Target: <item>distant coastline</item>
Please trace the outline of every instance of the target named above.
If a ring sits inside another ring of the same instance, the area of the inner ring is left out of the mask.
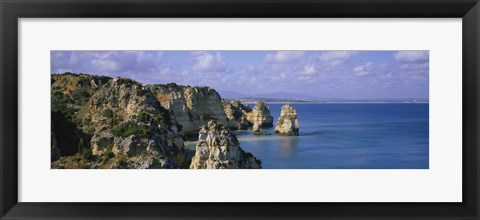
[[[321,101],[313,102],[268,102],[268,101],[265,103],[270,104],[283,104],[287,103],[294,104],[429,104],[429,102],[319,102]],[[243,102],[241,103],[250,104],[255,104],[255,102]]]
[[[243,103],[248,104],[254,104],[258,101],[264,101],[269,104],[282,104],[286,103],[297,104],[428,104],[430,101],[422,100],[311,100],[313,101],[307,100],[281,99],[271,98],[235,98],[229,99],[231,98],[225,98],[230,101],[238,100]]]

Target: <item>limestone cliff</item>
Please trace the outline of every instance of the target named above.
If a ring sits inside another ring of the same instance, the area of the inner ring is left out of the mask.
[[[208,87],[200,87],[180,86],[173,83],[165,85],[155,85],[151,86],[153,93],[162,106],[169,111],[173,119],[181,126],[181,130],[184,135],[187,136],[194,134],[196,135],[202,125],[206,124],[208,120],[213,119],[226,126],[228,126],[227,118],[226,118],[220,95],[215,90]]]
[[[258,101],[252,111],[247,113],[246,116],[247,120],[253,125],[257,122],[259,127],[273,127],[273,118],[270,113],[270,111],[267,105],[264,101]]]
[[[279,117],[275,127],[275,133],[282,135],[293,136],[299,136],[299,124],[297,116],[297,113],[295,108],[288,104],[285,104],[281,109],[280,117]]]
[[[229,129],[247,129],[255,122],[262,126],[271,126],[272,117],[265,103],[258,103],[253,110],[237,101],[231,103],[223,100],[215,90],[208,87],[194,87],[177,85],[173,83],[164,85],[145,85],[129,79],[66,73],[64,74],[52,74],[52,107],[51,152],[52,168],[80,169],[89,168],[133,168],[137,169],[150,168],[193,168],[209,167],[214,168],[261,168],[259,160],[241,149],[235,136]],[[196,160],[191,159],[193,153],[187,154],[183,142],[193,136],[200,137]],[[203,161],[204,148],[213,154],[211,160]],[[217,143],[206,142],[205,135]],[[211,119],[216,122],[208,123]]]
[[[51,144],[52,148],[52,160],[58,160],[61,153],[61,156],[69,156],[78,152],[78,144],[83,140],[89,139],[92,136],[82,131],[82,123],[78,113],[83,107],[87,105],[90,97],[103,85],[112,78],[101,76],[96,76],[84,74],[79,74],[66,73],[62,74],[51,74],[51,120],[52,140]]]
[[[260,131],[260,126],[258,122],[255,122],[255,123],[252,128],[253,133],[256,134],[260,134],[261,130]]]
[[[232,105],[236,108],[238,108],[245,116],[248,112],[249,113],[253,110],[250,107],[243,104],[238,100],[236,100],[232,102]]]
[[[136,169],[159,168],[176,168],[179,161],[175,157],[175,153],[168,146],[166,139],[162,132],[157,130],[157,128],[152,126],[148,128],[150,133],[143,135],[116,136],[107,132],[103,132],[94,136],[91,140],[92,150],[92,154],[99,156],[106,161],[103,161],[97,165],[101,168],[123,168]],[[125,123],[139,123],[134,121],[124,122]]]
[[[86,139],[80,139],[78,143],[77,154],[71,157],[82,156],[82,166],[70,163],[71,158],[64,158],[51,164],[55,168],[175,168],[184,166],[185,156],[182,137],[179,133],[178,123],[170,117],[169,113],[158,101],[149,86],[141,84],[129,79],[115,78],[98,87],[88,100],[75,114],[77,125],[84,134]]]
[[[235,105],[230,102],[227,100],[222,100],[222,102],[224,109],[226,117],[229,123],[229,127],[233,129],[242,130],[247,130],[250,124],[250,122],[246,119],[246,115],[247,113],[246,108],[242,108],[243,105],[238,101],[234,101]]]
[[[261,161],[253,156],[251,153],[247,153],[241,148],[235,135],[228,129],[214,121],[209,121],[207,125],[203,126],[199,133],[199,137],[196,146],[196,152],[190,165],[190,169],[237,169],[241,168],[246,169],[257,169],[261,168]]]

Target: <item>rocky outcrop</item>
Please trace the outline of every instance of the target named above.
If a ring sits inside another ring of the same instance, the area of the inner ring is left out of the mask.
[[[98,149],[105,149],[104,142],[108,143],[115,156],[123,155],[128,158],[126,165],[130,167],[155,168],[165,168],[182,167],[185,160],[185,153],[183,149],[183,141],[180,134],[181,126],[160,103],[157,99],[150,86],[138,83],[132,80],[120,78],[115,78],[106,84],[95,93],[89,101],[90,105],[84,119],[90,120],[90,123],[83,123],[91,127],[85,127],[84,130],[94,130],[95,134],[91,140],[92,152],[95,155],[102,155],[103,151]],[[134,158],[143,160],[133,161]]]
[[[254,157],[251,153],[247,153],[241,148],[235,135],[231,131],[215,121],[209,121],[207,125],[203,126],[199,132],[198,141],[196,145],[196,151],[194,156],[190,165],[190,169],[237,169],[241,168],[246,169],[257,169],[261,168],[261,161]]]
[[[229,127],[233,129],[240,130],[247,130],[250,124],[250,123],[246,118],[246,114],[248,113],[244,105],[243,105],[238,101],[234,101],[235,105],[231,103],[227,100],[222,100],[222,102],[224,109],[226,117],[229,123]],[[248,108],[250,112],[252,110]]]
[[[208,87],[194,87],[177,85],[173,83],[164,85],[145,85],[129,79],[66,73],[64,74],[52,74],[52,111],[51,152],[52,168],[72,168],[76,169],[93,168],[187,168],[191,166],[195,168],[261,168],[259,160],[249,153],[245,153],[240,147],[234,134],[229,129],[247,129],[256,123],[258,127],[271,126],[273,120],[265,103],[258,103],[253,110],[237,101],[231,102],[223,101],[216,91]],[[196,159],[192,160],[192,153],[186,155],[183,142],[191,136],[200,137]],[[205,148],[211,157],[204,159]],[[206,122],[215,121],[214,126]]]
[[[264,101],[258,101],[252,111],[247,113],[246,116],[247,120],[253,125],[258,122],[259,127],[273,127],[273,118],[270,113],[270,111],[267,105]]]
[[[291,106],[292,105],[286,104],[281,108],[281,110],[280,117],[279,117],[275,127],[275,133],[282,135],[291,136],[299,136],[299,123],[298,121],[296,109]]]
[[[92,154],[104,159],[95,164],[100,168],[107,168],[111,169],[116,168],[140,169],[163,168],[178,168],[178,164],[182,164],[185,158],[176,158],[177,154],[169,148],[164,136],[160,130],[147,135],[132,134],[128,136],[124,137],[122,135],[116,136],[106,132],[103,132],[94,136],[91,140]],[[155,131],[154,127],[149,131]]]
[[[271,135],[271,133],[267,131],[262,131],[261,127],[260,127],[258,122],[257,122],[253,125],[252,130],[253,134],[256,135]]]
[[[192,135],[196,136],[201,126],[206,124],[208,120],[216,120],[221,124],[228,126],[229,124],[227,120],[220,95],[215,90],[208,87],[198,87],[182,86],[171,83],[172,84],[160,85],[153,85],[151,88],[156,98],[164,108],[168,110],[173,119],[181,126],[181,132],[186,136]]]
[[[252,128],[253,133],[258,133],[259,135],[260,131],[260,127],[258,122],[255,122],[255,123]]]
[[[248,106],[244,105],[238,100],[234,100],[232,103],[233,106],[238,109],[245,115],[253,110]]]
[[[78,153],[69,158],[53,163],[51,167],[67,168],[185,168],[190,164],[185,164],[186,158],[181,131],[181,127],[164,107],[160,104],[149,85],[141,84],[132,80],[123,78],[115,78],[105,83],[101,83],[94,80],[89,80],[85,84],[92,88],[93,95],[85,94],[87,101],[74,113],[76,126],[80,127],[81,131],[85,134],[78,144]],[[81,160],[77,164],[73,163],[74,159]]]
[[[94,135],[91,139],[91,144],[92,154],[95,155],[102,155],[107,152],[107,149],[111,148],[113,145],[114,136],[109,132],[102,132],[102,133]]]
[[[115,78],[104,85],[90,98],[88,107],[78,112],[83,121],[83,131],[94,129],[93,133],[98,133],[103,130],[110,129],[115,125],[121,122],[132,119],[137,119],[149,124],[161,125],[168,130],[178,130],[176,121],[172,120],[168,111],[162,107],[148,86],[141,84],[129,79],[121,78]]]
[[[108,82],[111,78],[109,77],[80,74],[65,73],[63,74],[51,74],[51,113],[52,131],[55,135],[56,139],[52,138],[51,146],[56,146],[53,149],[52,159],[56,159],[61,151],[61,156],[69,156],[78,152],[79,144],[82,140],[89,140],[91,136],[82,131],[82,120],[78,113],[87,105],[90,98],[98,89],[101,86]],[[53,143],[54,139],[56,143]]]
[[[91,96],[102,86],[111,80],[113,78],[107,77],[82,74],[63,73],[65,74],[51,74],[51,106],[52,112],[58,113],[62,113],[66,119],[77,124],[81,122],[77,120],[75,113],[80,111],[88,102]]]

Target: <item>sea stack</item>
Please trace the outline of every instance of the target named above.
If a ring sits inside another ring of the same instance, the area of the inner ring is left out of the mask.
[[[259,135],[257,134],[261,134],[261,132],[260,127],[258,122],[255,122],[255,123],[252,128],[253,133]]]
[[[289,104],[284,104],[286,105],[282,106],[281,112],[275,127],[275,133],[280,134],[278,135],[295,136],[299,136],[299,123],[298,121],[296,109],[294,108]]]
[[[270,113],[270,111],[267,105],[264,101],[258,101],[252,111],[247,114],[247,120],[253,125],[258,122],[259,127],[273,127],[273,118]]]
[[[200,130],[195,154],[190,165],[190,169],[258,169],[262,168],[260,160],[256,158],[250,153],[246,152],[241,148],[235,135],[231,131],[215,121],[211,120],[205,125]]]

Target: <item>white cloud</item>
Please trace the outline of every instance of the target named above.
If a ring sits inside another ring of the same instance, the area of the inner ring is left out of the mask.
[[[52,52],[52,59],[51,64],[52,68],[52,72],[61,72],[62,70],[71,69],[72,71],[93,74],[106,74],[115,73],[125,77],[127,73],[142,73],[154,71],[158,68],[162,61],[163,52],[145,51],[62,51],[58,51]]]
[[[226,69],[226,63],[224,60],[223,56],[218,52],[214,55],[213,55],[209,53],[205,53],[201,55],[196,57],[195,63],[193,66],[193,70],[197,71],[214,72],[224,72]]]
[[[301,75],[297,77],[297,80],[305,81],[309,80],[313,80],[314,78],[314,76],[308,75]]]
[[[286,81],[290,80],[290,77],[295,74],[290,75],[285,72],[261,72],[261,74],[254,75],[257,76],[259,80],[264,81],[269,81],[277,83],[281,81]]]
[[[393,74],[391,73],[393,72],[388,72],[390,73],[382,74],[379,76],[381,79],[386,79],[391,78]]]
[[[311,64],[307,64],[307,66],[306,64],[302,72],[303,75],[315,75],[317,73],[317,69],[316,69],[315,65]]]
[[[149,65],[152,63],[154,63],[156,65],[158,65],[159,61],[163,58],[164,52],[158,51],[151,51],[147,52],[141,51],[130,51],[126,54],[131,53],[133,57],[136,57],[137,65],[138,66],[142,66]]]
[[[111,60],[96,59],[91,61],[92,66],[97,70],[104,72],[116,72],[120,70],[121,69],[120,65],[117,61]]]
[[[172,68],[169,66],[165,66],[163,67],[158,70],[158,74],[164,76],[172,74]]]
[[[403,62],[414,62],[425,61],[429,59],[429,52],[427,51],[400,51],[393,54],[393,58],[398,61]]]
[[[340,63],[341,63],[342,60],[345,60],[358,53],[357,51],[329,51],[325,52],[322,52],[318,57],[319,60],[326,62],[332,62],[332,64],[336,65]]]
[[[192,51],[191,50],[190,55],[195,56],[199,56],[204,54],[208,52],[206,51]]]
[[[428,70],[429,68],[429,63],[427,62],[425,63],[406,63],[401,65],[400,68],[400,69],[407,70]]]
[[[374,68],[374,63],[370,62],[368,62],[363,65],[357,66],[352,70],[354,70],[354,74],[358,76],[365,76],[370,74]]]
[[[263,60],[266,62],[271,63],[289,63],[294,62],[299,60],[304,57],[305,52],[303,51],[279,51],[275,53],[270,53],[264,56]]]

